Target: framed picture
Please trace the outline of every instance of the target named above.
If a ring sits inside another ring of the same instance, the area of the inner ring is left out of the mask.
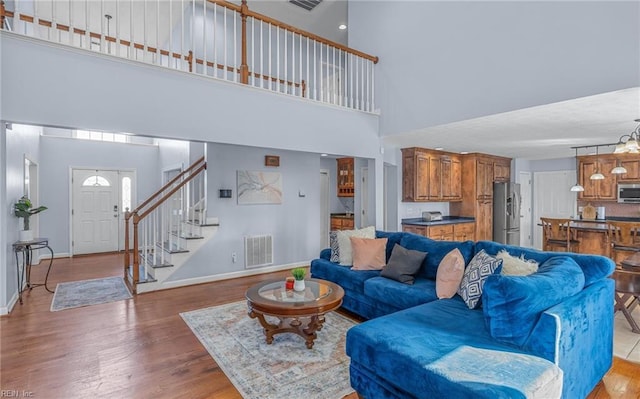
[[[281,172],[267,172],[257,171],[237,170],[237,201],[239,205],[260,204],[281,204],[283,193]]]
[[[280,165],[280,160],[279,156],[270,155],[266,155],[265,158],[265,166],[275,167],[279,167]]]

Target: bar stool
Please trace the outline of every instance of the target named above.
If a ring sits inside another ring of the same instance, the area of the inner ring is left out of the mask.
[[[631,327],[633,333],[640,334],[640,327],[637,322],[633,317],[632,313],[634,309],[640,302],[640,273],[623,269],[619,269],[614,272],[613,276],[615,280],[615,302],[614,313],[621,310]]]
[[[543,250],[548,251],[554,248],[563,248],[567,252],[572,252],[576,250],[580,242],[580,241],[576,239],[576,231],[570,228],[571,219],[559,218],[540,218],[543,229]]]
[[[640,251],[640,223],[635,222],[607,221],[608,229],[608,238],[610,245],[610,258],[615,262],[617,266],[621,265],[622,260],[626,259]]]

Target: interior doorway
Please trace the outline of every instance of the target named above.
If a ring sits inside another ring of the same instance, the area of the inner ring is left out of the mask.
[[[369,179],[368,172],[368,167],[361,167],[361,183],[360,192],[361,208],[360,223],[360,227],[363,228],[370,225],[368,216],[369,214],[369,190],[368,183]]]
[[[535,172],[533,175],[533,243],[535,248],[542,249],[542,229],[538,224],[541,217],[562,218],[569,218],[575,214],[576,206],[576,193],[569,190],[575,181],[575,171],[556,171],[552,172]]]
[[[71,206],[71,215],[72,237],[71,254],[75,255],[118,251],[124,249],[124,211],[130,209],[135,202],[135,172],[130,170],[75,169],[71,172],[72,201]]]

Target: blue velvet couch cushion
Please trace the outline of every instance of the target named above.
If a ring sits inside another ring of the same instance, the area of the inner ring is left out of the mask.
[[[419,278],[415,280],[413,285],[404,284],[381,276],[369,279],[364,282],[364,294],[376,300],[391,306],[397,310],[400,310],[426,303],[438,299],[436,293],[435,286],[436,282],[434,280]]]
[[[351,266],[343,266],[329,261],[325,259],[316,259],[311,262],[310,270],[311,274],[314,278],[318,278],[334,282],[342,287],[346,291],[354,291],[358,293],[364,293],[364,282],[370,278],[380,276],[380,270],[370,270],[357,271],[351,270]]]
[[[473,241],[458,242],[440,241],[433,240],[426,237],[405,232],[400,241],[400,245],[405,248],[429,253],[428,254],[423,265],[416,275],[416,277],[421,277],[435,280],[438,266],[443,258],[452,250],[456,248],[459,249],[463,256],[466,264],[468,264],[475,254]]]
[[[451,383],[425,367],[463,345],[486,349],[501,350],[509,352],[524,353],[520,348],[497,341],[491,337],[485,327],[482,310],[470,310],[458,295],[452,298],[434,301],[361,323],[348,330],[346,340],[346,351],[353,364],[371,371],[377,378],[391,384],[396,384],[398,389],[408,393],[407,397],[429,398],[452,397],[445,394],[453,388]]]
[[[615,263],[609,258],[603,256],[571,253],[562,253],[563,256],[567,256],[573,259],[580,267],[584,273],[585,281],[585,288],[593,283],[611,275],[615,269]],[[558,252],[545,252],[534,249],[525,248],[516,246],[510,246],[490,241],[480,241],[475,244],[477,253],[482,249],[494,256],[501,250],[504,249],[512,255],[518,257],[522,254],[525,259],[531,259],[536,261],[541,264],[551,257],[558,256]]]
[[[491,336],[500,341],[520,346],[524,345],[537,322],[542,312],[559,303],[565,299],[580,292],[584,287],[585,278],[581,268],[571,257],[563,256],[556,256],[548,259],[540,265],[536,273],[526,276],[512,276],[497,274],[489,275],[485,281],[482,296],[483,310],[487,327]]]
[[[390,257],[395,244],[400,244],[401,239],[405,233],[401,232],[394,232],[376,231],[376,238],[387,238],[386,255],[386,261],[388,261]]]

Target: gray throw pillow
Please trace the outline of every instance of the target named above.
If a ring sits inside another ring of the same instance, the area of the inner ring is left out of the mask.
[[[414,276],[418,271],[427,255],[427,253],[419,251],[406,249],[398,244],[395,244],[388,262],[386,266],[382,269],[381,276],[408,284],[413,284],[415,279]]]

